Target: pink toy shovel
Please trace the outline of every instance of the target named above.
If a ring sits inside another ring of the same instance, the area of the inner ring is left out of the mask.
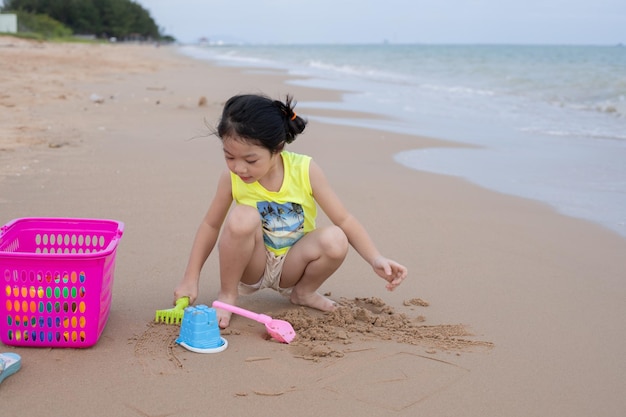
[[[272,317],[262,314],[258,314],[235,306],[218,301],[214,301],[212,305],[215,308],[219,308],[245,317],[264,324],[268,333],[276,340],[282,343],[290,343],[296,336],[295,332],[291,324],[285,320],[273,319]]]

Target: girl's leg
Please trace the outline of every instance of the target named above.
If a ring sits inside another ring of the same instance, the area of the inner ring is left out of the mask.
[[[291,303],[308,306],[324,311],[330,311],[334,309],[335,303],[317,292],[319,288],[338,268],[343,262],[347,254],[349,245],[347,237],[338,226],[330,226],[317,229],[309,233],[297,242],[289,251],[286,256],[280,282],[280,288],[287,288],[293,287],[291,295]]]
[[[236,205],[231,211],[224,224],[219,244],[220,282],[221,286],[218,299],[224,303],[235,304],[238,294],[238,286],[240,281],[249,284],[255,284],[261,279],[266,265],[265,249],[262,236],[261,221],[258,211],[253,207],[242,205]],[[217,311],[219,326],[224,329],[229,325],[231,313],[218,309]]]

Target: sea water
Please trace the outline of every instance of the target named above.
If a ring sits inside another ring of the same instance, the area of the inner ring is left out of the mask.
[[[324,108],[372,112],[389,117],[371,120],[324,117],[315,118],[325,122],[353,125],[449,140],[468,145],[456,148],[446,147],[408,150],[395,155],[395,161],[412,169],[457,176],[493,190],[545,202],[564,214],[596,222],[626,237],[626,46],[426,45],[381,45],[187,45],[181,47],[182,53],[222,65],[256,68],[281,69],[299,77],[291,82],[308,86],[347,91],[341,103],[297,102],[303,114],[306,108]]]

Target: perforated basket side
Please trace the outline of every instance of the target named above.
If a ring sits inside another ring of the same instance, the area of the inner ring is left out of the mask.
[[[35,253],[45,255],[83,255],[87,256],[94,254],[98,256],[110,253],[114,250],[123,233],[124,226],[122,222],[103,219],[76,219],[54,218],[24,218],[11,221],[0,229],[0,252],[9,252],[19,256],[24,253]]]
[[[50,235],[58,233],[49,231],[42,232],[42,227],[32,228],[33,221],[14,222],[13,227],[3,227],[0,236],[0,339],[4,344],[16,346],[51,347],[89,347],[97,342],[107,322],[110,310],[117,244],[123,231],[123,225],[119,227],[115,223],[115,232],[109,232],[104,246],[112,246],[112,250],[75,253],[28,252],[25,248],[24,240],[43,233]],[[75,230],[66,233],[79,233]],[[57,229],[59,222],[55,220]],[[28,223],[30,227],[22,227]],[[61,240],[65,240],[63,233]]]

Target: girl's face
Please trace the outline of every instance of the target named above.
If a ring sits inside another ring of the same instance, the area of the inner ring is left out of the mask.
[[[277,159],[281,157],[279,153],[273,154],[267,149],[240,138],[232,138],[228,137],[223,139],[223,149],[226,163],[230,171],[239,176],[245,183],[249,184],[258,181],[262,178],[275,167]]]

